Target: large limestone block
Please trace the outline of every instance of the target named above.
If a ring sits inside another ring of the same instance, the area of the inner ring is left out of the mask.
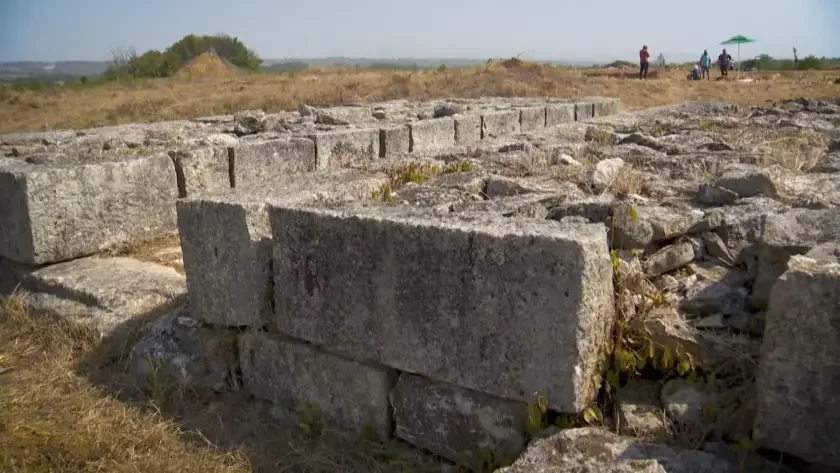
[[[289,139],[277,139],[253,141],[242,141],[238,147],[234,148],[234,183],[236,187],[243,187],[262,186],[282,176],[314,171],[316,166],[316,150],[314,141],[306,138],[293,138]]]
[[[327,426],[349,433],[361,434],[368,428],[372,429],[380,440],[386,441],[390,438],[391,418],[388,396],[395,375],[391,370],[355,362],[322,351],[312,346],[264,332],[245,332],[237,337],[244,388],[256,397],[273,402],[279,407],[293,411],[304,406],[318,409]]]
[[[163,313],[185,302],[187,289],[184,276],[171,268],[126,257],[89,257],[42,267],[29,272],[22,271],[19,277],[22,287],[30,293],[26,298],[32,314],[47,314],[69,319],[88,325],[104,334],[109,334],[125,323],[144,316]]]
[[[379,156],[387,158],[406,155],[410,150],[410,128],[405,125],[401,125],[380,129],[380,141]]]
[[[757,413],[752,436],[758,445],[789,453],[814,462],[840,467],[840,361],[840,264],[818,261],[794,254],[790,259],[787,270],[776,282],[770,296],[760,360],[757,375]]]
[[[376,160],[379,156],[380,134],[378,129],[344,129],[317,133],[309,137],[315,141],[317,160],[317,169],[325,169],[329,167],[338,167],[358,161],[365,161]]]
[[[439,118],[423,120],[410,124],[411,135],[410,148],[412,152],[433,151],[437,151],[453,147],[455,144],[455,120],[451,117],[443,117]]]
[[[272,205],[269,216],[274,237],[275,311],[272,326],[294,337],[441,381],[513,400],[531,400],[535,391],[547,396],[550,407],[566,412],[582,410],[596,393],[596,378],[613,323],[612,271],[604,226],[507,218],[494,215],[455,217],[406,206],[349,206],[325,209]]]
[[[481,127],[482,119],[481,115],[475,114],[469,115],[457,115],[454,117],[455,131],[455,140],[457,144],[468,144],[480,141],[482,137],[481,132]]]
[[[498,111],[490,111],[482,113],[482,139],[493,138],[516,134],[520,132],[519,114],[519,110],[500,110]]]
[[[621,108],[620,105],[620,99],[607,97],[593,96],[595,97],[586,97],[582,100],[592,104],[593,108],[593,116],[597,117],[613,115],[620,113]]]
[[[546,115],[546,111],[545,107],[529,107],[520,109],[520,124],[522,132],[537,130],[545,127]]]
[[[546,126],[551,127],[575,121],[575,105],[572,103],[551,103],[546,108]]]
[[[175,166],[178,179],[179,197],[184,197],[206,192],[218,192],[230,188],[231,184],[230,170],[231,171],[229,152],[227,148],[213,147],[207,147],[190,150],[169,152]]]
[[[191,309],[194,317],[205,323],[236,326],[260,326],[267,323],[272,301],[271,238],[265,204],[271,201],[289,204],[312,201],[324,201],[366,198],[376,189],[388,182],[387,176],[380,174],[367,174],[353,170],[332,171],[283,176],[268,185],[199,196],[182,200],[177,205],[179,229]]]
[[[523,451],[525,444],[525,407],[523,403],[504,400],[444,383],[438,383],[419,376],[402,373],[391,393],[396,428],[395,435],[412,444],[460,464],[467,465],[479,472],[483,463],[495,460],[508,465]]]
[[[574,101],[575,107],[575,120],[580,121],[590,119],[595,116],[595,106],[593,101],[584,99]]]
[[[136,243],[173,232],[176,228],[175,201],[179,196],[175,168],[169,155],[159,155],[85,164],[51,165],[33,165],[20,160],[0,159],[0,254],[12,260],[29,264],[38,264],[68,260],[107,249]]]

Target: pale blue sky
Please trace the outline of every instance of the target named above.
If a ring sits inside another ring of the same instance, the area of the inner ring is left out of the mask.
[[[113,47],[133,46],[139,53],[151,48],[162,49],[188,33],[211,34],[222,32],[236,36],[264,58],[345,56],[358,57],[476,58],[507,57],[523,52],[528,58],[597,61],[619,59],[635,60],[642,43],[648,44],[654,57],[661,52],[670,60],[698,57],[705,47],[712,53],[720,49],[719,43],[733,34],[757,37],[761,42],[742,47],[744,58],[760,53],[791,57],[791,47],[796,45],[801,55],[840,56],[840,0],[581,0],[289,0],[0,0],[0,60],[107,60]]]

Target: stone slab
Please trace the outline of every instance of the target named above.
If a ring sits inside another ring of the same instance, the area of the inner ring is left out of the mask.
[[[351,163],[357,161],[369,161],[379,158],[379,129],[349,129],[315,133],[309,137],[315,141],[317,159],[316,160],[316,168],[321,170],[331,167],[340,167],[346,162]]]
[[[475,471],[481,471],[484,462],[495,460],[508,465],[521,454],[525,446],[525,403],[508,401],[443,383],[438,383],[419,376],[402,373],[390,395],[396,428],[395,435],[399,438],[459,464],[469,466]]]
[[[613,324],[612,272],[604,226],[506,218],[496,215],[450,216],[402,205],[356,205],[324,209],[273,205],[269,212],[274,241],[274,264],[275,284],[275,314],[271,324],[282,333],[362,359],[372,359],[395,368],[423,375],[436,380],[514,400],[529,400],[535,391],[546,395],[550,406],[564,412],[580,411],[591,401],[597,389],[594,383]]]
[[[546,111],[545,107],[529,107],[520,109],[520,126],[522,132],[537,130],[545,127],[546,119]]]
[[[178,181],[179,198],[206,192],[217,192],[230,188],[230,160],[227,148],[211,147],[191,150],[169,152],[170,156],[175,164]]]
[[[293,138],[289,139],[280,139],[251,142],[243,141],[238,147],[234,148],[234,187],[243,187],[262,186],[281,176],[314,171],[316,166],[316,149],[314,140],[306,138]]]
[[[246,332],[237,336],[244,389],[256,397],[273,402],[292,411],[303,406],[315,408],[320,412],[327,427],[337,428],[341,431],[361,434],[371,427],[381,441],[389,440],[391,428],[391,416],[388,396],[395,374],[388,370],[351,361],[322,351],[312,346],[264,332]]]
[[[774,285],[769,301],[759,365],[756,376],[757,410],[752,437],[757,445],[789,453],[810,461],[840,468],[840,399],[837,395],[840,390],[840,264],[823,262],[795,254],[790,259],[786,270]]]
[[[169,267],[125,257],[87,257],[40,268],[19,275],[22,287],[31,293],[26,300],[32,313],[47,314],[71,319],[95,327],[103,333],[110,333],[122,324],[143,316],[165,312],[185,302],[187,289],[184,276]]]
[[[491,111],[482,113],[482,139],[495,138],[520,133],[519,110],[502,110],[500,111]]]
[[[379,157],[384,158],[406,155],[410,150],[410,130],[408,126],[402,125],[398,126],[380,129],[380,134]]]
[[[481,140],[481,115],[457,115],[454,117],[455,135],[455,142],[458,144],[468,144],[477,142]]]
[[[453,117],[442,117],[440,118],[423,120],[409,124],[411,132],[410,148],[411,152],[437,151],[453,147],[455,144],[455,123]]]
[[[590,119],[595,116],[595,106],[593,101],[584,99],[575,101],[575,120],[580,121]]]
[[[112,248],[129,245],[174,232],[176,225],[174,202],[178,196],[176,171],[171,159],[166,153],[153,156],[121,159],[116,161],[69,165],[32,165],[19,160],[0,158],[0,254],[14,261],[31,264],[38,264],[68,260]]]
[[[267,323],[272,298],[271,239],[265,202],[276,201],[288,203],[368,198],[375,190],[389,181],[385,174],[368,174],[353,170],[335,170],[330,171],[280,177],[268,186],[232,190],[227,192],[185,199],[177,203],[178,222],[191,309],[194,317],[204,323],[237,326],[261,326]]]
[[[583,100],[587,102],[591,102],[593,105],[593,117],[599,117],[619,114],[621,110],[620,99],[616,98],[602,97],[585,97]]]
[[[564,103],[560,104],[550,104],[546,106],[546,126],[551,127],[575,121],[575,107],[573,103]]]

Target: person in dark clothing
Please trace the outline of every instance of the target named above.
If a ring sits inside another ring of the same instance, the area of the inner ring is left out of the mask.
[[[640,78],[646,78],[648,73],[649,65],[649,60],[650,54],[649,54],[647,45],[643,45],[643,48],[639,51],[640,61],[640,72],[639,74]]]
[[[718,60],[722,76],[728,76],[728,72],[730,68],[730,64],[732,60],[732,56],[727,53],[726,49],[723,49],[721,54],[719,55]]]

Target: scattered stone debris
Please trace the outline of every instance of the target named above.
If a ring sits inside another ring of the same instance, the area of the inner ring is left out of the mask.
[[[159,368],[185,385],[218,391],[241,390],[286,412],[303,403],[316,409],[333,425],[353,435],[368,430],[384,442],[395,437],[476,471],[524,472],[713,472],[840,468],[840,384],[840,152],[837,148],[840,103],[802,99],[747,110],[717,102],[692,102],[621,114],[617,100],[595,97],[571,101],[496,98],[321,108],[304,105],[291,112],[244,111],[232,116],[65,132],[0,135],[0,220],[0,257],[0,289],[25,288],[30,309],[93,324],[109,337],[141,322],[145,331],[128,356],[133,374],[142,379]]]

